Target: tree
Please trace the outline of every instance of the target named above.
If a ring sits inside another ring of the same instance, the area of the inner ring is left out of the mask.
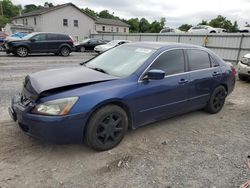
[[[4,27],[9,21],[9,18],[8,18],[4,16],[0,15],[0,28]]]
[[[163,16],[160,20],[160,23],[162,30],[163,28],[164,27],[166,23],[166,20]]]
[[[43,7],[39,5],[40,6],[36,6],[35,4],[27,4],[29,5],[25,5],[23,11],[23,13],[26,13],[31,12],[37,10],[41,8],[43,8]]]
[[[239,30],[237,21],[234,21],[234,22],[231,32],[237,32]]]
[[[221,16],[223,15],[218,15],[216,18],[212,19],[209,23],[210,26],[217,28],[223,28],[230,32],[232,32],[236,31],[238,26],[237,22],[233,23],[236,25],[233,25],[231,21],[226,19],[226,17]]]
[[[1,9],[0,22],[0,28],[4,27],[10,20],[12,18],[18,15],[19,13],[19,6],[17,6],[13,5],[11,1],[9,0],[2,0],[4,1],[0,1],[1,5]]]
[[[139,19],[137,18],[132,18],[128,20],[128,24],[130,25],[130,32],[135,33],[139,32]]]
[[[197,25],[209,25],[208,21],[206,20],[202,20],[202,22]]]
[[[13,3],[9,0],[3,0],[2,2],[1,0],[2,7],[3,13],[2,11],[2,16],[6,16],[5,17],[10,19],[11,18],[17,16],[19,13],[19,7],[12,4]]]
[[[54,7],[53,3],[45,2],[44,5],[44,7]]]
[[[81,9],[82,11],[89,15],[93,17],[97,17],[98,15],[99,14],[91,9],[87,8],[84,9]]]
[[[145,18],[141,18],[139,24],[139,32],[143,33],[148,32],[150,28],[150,24],[149,23]]]
[[[159,22],[155,20],[156,21],[154,21],[150,24],[150,28],[149,32],[152,33],[159,33],[163,28],[163,27],[160,22]]]
[[[100,12],[99,12],[98,16],[102,18],[114,19],[115,18],[113,14],[110,14],[108,10],[104,10]]]
[[[183,31],[187,32],[192,26],[193,25],[186,24],[182,24],[178,29],[182,31]]]

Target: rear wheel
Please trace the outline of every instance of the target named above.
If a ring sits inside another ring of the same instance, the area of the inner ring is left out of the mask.
[[[206,107],[205,106],[205,110],[209,113],[213,114],[217,113],[221,110],[224,105],[227,94],[227,92],[224,86],[218,86],[213,92]]]
[[[80,47],[80,52],[85,52],[85,47],[81,46],[83,47]]]
[[[108,150],[116,146],[120,143],[124,136],[128,128],[128,118],[126,113],[121,107],[114,105],[108,105],[101,108],[94,113],[90,119],[87,128],[85,135],[85,140],[88,146],[96,150],[102,151],[104,150]]]
[[[28,49],[25,47],[21,47],[23,46],[19,47],[16,49],[14,54],[20,57],[24,57],[28,56]]]
[[[239,79],[244,81],[247,80],[247,77],[241,74],[238,75]]]
[[[60,55],[66,57],[70,55],[70,49],[67,47],[62,47],[60,51]]]

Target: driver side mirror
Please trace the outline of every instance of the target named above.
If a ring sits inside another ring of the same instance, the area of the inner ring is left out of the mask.
[[[164,79],[165,75],[165,71],[157,69],[151,69],[153,70],[149,70],[145,75],[143,79],[144,80],[159,80]]]

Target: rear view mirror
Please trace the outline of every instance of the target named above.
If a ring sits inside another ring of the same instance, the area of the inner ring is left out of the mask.
[[[29,40],[32,42],[35,42],[37,40],[33,38]]]
[[[165,71],[157,69],[153,69],[149,71],[145,74],[144,79],[145,81],[145,79],[148,80],[160,80],[164,78],[165,76]]]

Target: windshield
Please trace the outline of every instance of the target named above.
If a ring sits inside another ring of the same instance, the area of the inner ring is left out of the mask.
[[[91,39],[86,39],[81,42],[82,43],[86,43]]]
[[[109,45],[113,46],[117,45],[120,41],[114,40],[107,43],[107,45]]]
[[[22,39],[27,40],[28,40],[35,35],[35,33],[31,33],[23,37],[22,38]]]
[[[98,56],[92,60],[86,63],[85,66],[94,69],[98,70],[98,69],[111,75],[117,76],[120,77],[125,77],[130,75],[138,69],[146,60],[148,58],[155,52],[155,50],[146,48],[135,47],[131,46],[119,46],[104,53]]]

